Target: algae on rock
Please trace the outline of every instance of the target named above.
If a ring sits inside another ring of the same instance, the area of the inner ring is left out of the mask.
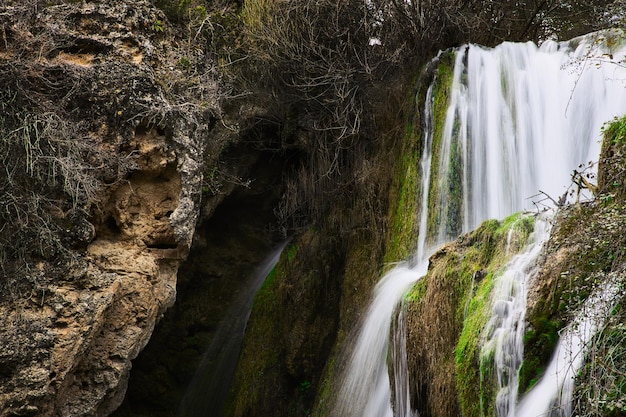
[[[482,330],[487,321],[491,307],[490,292],[497,274],[511,256],[523,247],[532,229],[532,217],[522,217],[520,221],[516,221],[520,215],[514,215],[502,221],[492,220],[484,222],[476,231],[462,236],[456,241],[445,245],[432,255],[428,272],[406,297],[404,306],[407,310],[407,346],[411,385],[411,401],[419,412],[434,416],[450,416],[462,414],[468,416],[488,415],[492,393],[490,381],[482,379],[480,369],[488,366],[480,354]],[[508,238],[511,229],[513,239]],[[480,409],[482,403],[485,410]]]

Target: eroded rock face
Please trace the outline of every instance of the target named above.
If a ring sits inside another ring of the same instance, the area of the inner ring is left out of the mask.
[[[108,416],[122,402],[132,361],[147,344],[156,322],[175,301],[177,268],[189,250],[197,217],[201,193],[204,144],[217,108],[217,88],[209,69],[191,78],[175,66],[182,52],[166,28],[154,26],[166,18],[147,1],[137,0],[124,2],[76,3],[33,9],[34,5],[0,7],[0,69],[13,77],[16,95],[24,93],[30,109],[57,109],[60,119],[76,126],[72,140],[87,140],[101,158],[85,161],[91,168],[97,200],[68,212],[60,208],[55,216],[64,226],[75,253],[70,267],[46,258],[28,266],[34,283],[25,293],[0,299],[0,342],[0,416]],[[196,97],[185,97],[183,93],[172,94],[178,83],[197,84]],[[46,85],[32,93],[29,83],[43,74]]]

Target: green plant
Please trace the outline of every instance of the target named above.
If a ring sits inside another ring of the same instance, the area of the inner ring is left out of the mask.
[[[543,370],[550,358],[558,341],[558,331],[563,327],[563,323],[543,316],[532,317],[529,328],[524,335],[524,345],[526,348],[523,361],[519,371],[519,392],[523,393],[532,388],[542,375]]]
[[[185,57],[181,57],[177,63],[177,66],[180,70],[187,71],[191,69],[191,63],[189,59]]]
[[[308,392],[311,389],[312,385],[310,381],[309,380],[305,380],[300,383],[300,391],[304,393]]]
[[[159,19],[156,19],[153,26],[155,32],[160,33],[161,33],[165,30],[164,29],[165,26],[163,21]]]
[[[607,139],[611,145],[621,144],[626,142],[626,116],[622,116],[621,118],[615,118],[611,121],[604,124],[602,128],[602,133]]]

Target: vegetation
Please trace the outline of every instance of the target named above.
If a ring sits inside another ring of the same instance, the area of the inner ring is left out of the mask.
[[[419,187],[420,173],[418,172],[419,160],[418,145],[419,147],[419,131],[414,125],[420,121],[416,120],[408,124],[403,142],[403,150],[400,156],[400,161],[397,165],[397,172],[394,176],[394,183],[390,192],[390,200],[391,204],[389,218],[390,218],[385,255],[385,262],[390,263],[408,259],[417,246],[417,236],[419,227],[417,213],[418,202],[417,191]]]
[[[392,137],[401,135],[398,127],[407,117],[401,113],[412,106],[394,105],[403,101],[408,69],[422,64],[438,49],[456,45],[468,39],[490,45],[505,39],[541,39],[557,33],[566,37],[597,27],[599,9],[587,3],[446,1],[433,4],[395,0],[371,1],[249,0],[238,10],[219,20],[209,15],[207,23],[218,23],[237,45],[221,55],[220,61],[224,76],[233,82],[232,109],[250,111],[240,127],[257,132],[258,137],[272,136],[272,142],[251,142],[251,146],[271,146],[275,149],[289,149],[298,159],[297,169],[289,173],[287,190],[277,212],[286,230],[294,230],[307,235],[325,233],[351,243],[337,248],[339,257],[363,259],[367,239],[379,239],[368,261],[374,265],[383,251],[391,261],[407,255],[414,228],[411,209],[415,203],[409,190],[417,181],[416,164],[419,154],[406,151],[397,167],[394,157],[402,147]],[[463,261],[464,274],[457,284],[454,269],[442,272],[455,297],[469,292],[476,266],[486,268],[494,257],[505,256],[493,246],[495,227],[480,237],[481,250]],[[274,296],[308,286],[309,276],[286,279],[283,287],[275,288]],[[461,297],[453,315],[480,310],[480,302]],[[397,185],[398,207],[388,207],[385,184],[393,180]],[[289,387],[300,389],[303,380],[316,387],[318,376],[297,374]],[[572,25],[553,24],[558,15],[571,15],[572,7],[580,12]],[[390,237],[396,231],[403,234],[381,251],[380,234]],[[418,300],[426,296],[427,291],[421,283],[407,299]],[[342,319],[355,317],[351,305],[341,312]],[[344,287],[357,290],[356,282],[345,276]],[[466,388],[478,380],[471,378],[458,384]],[[414,131],[408,131],[409,141],[420,136]],[[393,109],[392,114],[380,116],[381,109]],[[464,340],[464,346],[477,345],[476,340]],[[280,387],[281,395],[289,395],[289,388]],[[452,75],[442,68],[442,79]],[[337,280],[344,271],[334,271]]]
[[[559,253],[558,261],[542,270],[536,282],[540,283],[538,300],[527,312],[528,327],[524,340],[525,359],[520,370],[520,392],[524,392],[535,383],[548,363],[558,339],[558,333],[584,305],[590,294],[612,274],[620,274],[626,261],[626,238],[622,232],[626,219],[626,210],[622,183],[624,177],[623,162],[623,117],[606,126],[598,172],[598,192],[594,201],[564,208],[559,215],[547,248],[548,253]],[[604,415],[600,414],[584,414],[592,410],[585,407],[598,407],[599,393],[608,388],[603,385],[608,380],[594,381],[594,369],[602,373],[602,368],[588,367],[583,373],[592,379],[580,379],[585,388],[585,397],[577,401],[581,415]],[[596,339],[593,346],[602,346],[612,339],[610,330],[605,329]],[[597,364],[596,353],[593,349],[589,360]],[[612,317],[609,327],[618,326]],[[604,346],[605,351],[615,349]]]
[[[432,156],[431,163],[431,176],[432,180],[428,193],[429,216],[427,226],[427,240],[432,243],[433,240],[437,240],[437,236],[441,222],[441,216],[448,217],[442,210],[448,208],[442,206],[442,200],[451,198],[449,191],[441,189],[441,185],[448,179],[434,180],[440,178],[440,168],[450,162],[453,166],[452,161],[441,161],[441,154],[444,129],[450,97],[449,97],[451,85],[453,80],[453,72],[455,56],[454,52],[446,52],[439,60],[433,86],[432,96],[433,104],[432,137],[431,152]],[[457,236],[460,230],[456,230],[457,233],[450,233],[451,236]],[[449,225],[444,225],[446,232]],[[461,197],[457,195],[457,199]]]
[[[302,150],[306,154],[301,167],[290,179],[291,184],[278,213],[288,227],[302,230],[311,222],[321,222],[332,208],[330,203],[344,191],[338,184],[360,185],[357,176],[359,162],[368,159],[382,144],[381,137],[398,128],[406,119],[400,116],[381,124],[380,109],[406,110],[406,106],[395,106],[402,98],[393,96],[408,88],[409,75],[439,50],[470,40],[488,45],[496,44],[502,40],[541,39],[553,34],[571,31],[586,32],[590,26],[582,21],[589,17],[599,27],[601,14],[596,5],[578,1],[575,5],[556,2],[479,1],[461,2],[455,0],[433,3],[380,0],[365,2],[354,0],[338,2],[330,0],[250,0],[244,2],[237,19],[236,48],[231,49],[223,67],[237,94],[245,94],[244,101],[251,99],[264,111],[252,121],[258,128],[269,127],[278,132],[282,145]],[[569,28],[559,27],[549,23],[562,14],[577,22]],[[572,17],[571,9],[580,10],[580,16]],[[450,210],[459,210],[458,204]]]
[[[481,352],[483,341],[482,331],[491,313],[491,291],[500,269],[512,255],[522,248],[533,229],[534,217],[515,214],[501,222],[493,220],[486,221],[475,231],[460,238],[456,243],[445,246],[431,257],[431,266],[428,275],[417,283],[405,298],[410,314],[408,343],[414,347],[409,354],[409,366],[413,371],[412,380],[416,381],[413,394],[417,400],[417,407],[420,414],[439,415],[461,415],[471,416],[490,415],[494,400],[492,362],[488,352]],[[514,231],[510,249],[507,251],[508,232],[512,227]],[[445,346],[456,346],[451,353]],[[438,325],[430,325],[435,319]],[[445,390],[446,395],[437,395]]]
[[[331,271],[342,266],[342,259],[335,245],[321,239],[316,233],[309,231],[284,250],[279,262],[256,295],[229,401],[225,412],[225,416],[269,415],[279,409],[287,415],[304,415],[310,413],[317,388],[322,386],[321,377],[328,353],[337,336],[339,286]],[[302,263],[311,262],[314,253],[316,257],[313,270],[303,270]],[[274,397],[276,392],[286,393],[278,399]]]
[[[155,129],[164,134],[171,134],[173,123],[188,123],[190,130],[203,131],[212,111],[219,107],[207,91],[216,91],[208,64],[199,65],[200,57],[187,53],[175,58],[181,71],[179,77],[174,70],[137,65],[149,55],[135,38],[142,36],[153,41],[156,48],[169,28],[164,14],[142,3],[134,10],[121,4],[95,5],[88,13],[89,25],[85,24],[79,36],[67,17],[70,9],[88,6],[74,2],[28,0],[23,2],[3,2],[0,16],[0,76],[3,81],[0,87],[0,158],[3,168],[0,172],[0,266],[2,295],[26,296],[32,288],[64,276],[73,263],[81,259],[83,250],[94,237],[100,222],[114,221],[106,213],[107,194],[137,168],[135,154],[128,143],[137,129]],[[109,26],[123,20],[135,31],[124,41],[129,44],[114,50],[102,34],[115,35]],[[173,54],[189,49],[185,47],[168,49]],[[166,54],[159,57],[163,62],[171,58]],[[116,14],[109,20],[107,13]]]
[[[36,285],[38,260],[59,261],[90,240],[89,221],[100,214],[103,189],[125,178],[135,168],[131,151],[122,159],[98,151],[92,136],[104,123],[106,149],[127,150],[118,138],[127,136],[138,121],[163,130],[169,121],[183,119],[201,131],[208,122],[204,117],[185,119],[187,114],[218,108],[210,94],[213,58],[218,64],[224,79],[229,82],[223,124],[246,140],[245,146],[288,154],[295,162],[285,174],[289,181],[281,204],[276,210],[286,230],[300,232],[315,250],[298,249],[283,273],[270,280],[257,299],[250,331],[275,336],[274,346],[260,345],[265,363],[244,368],[241,395],[248,395],[251,382],[277,388],[260,399],[252,395],[238,400],[268,402],[257,413],[270,412],[272,397],[294,395],[297,411],[306,412],[333,342],[356,316],[372,283],[344,273],[344,260],[377,268],[385,251],[395,260],[406,256],[414,225],[405,221],[417,204],[410,194],[417,181],[416,164],[419,154],[417,123],[407,135],[408,146],[400,144],[401,125],[414,106],[405,104],[405,89],[415,71],[437,51],[470,40],[490,45],[505,39],[540,39],[556,33],[584,32],[597,27],[604,9],[587,2],[568,3],[501,0],[494,2],[449,0],[431,3],[396,0],[320,0],[249,0],[245,1],[153,0],[163,13],[146,12],[147,20],[133,29],[154,42],[170,36],[175,47],[158,49],[151,59],[170,63],[154,73],[151,67],[132,79],[125,76],[135,66],[119,61],[119,72],[49,65],[59,54],[91,52],[100,59],[108,54],[110,46],[55,33],[39,21],[43,10],[78,2],[71,0],[3,0],[1,5],[23,14],[16,24],[0,12],[0,158],[3,162],[0,222],[0,261],[9,291],[18,293]],[[454,319],[481,306],[465,297],[476,272],[498,255],[491,224],[474,237],[483,248],[460,262],[463,280],[455,281],[456,270],[441,271],[455,298]],[[226,193],[220,186],[228,179],[213,160],[207,163],[206,195]],[[387,192],[392,181],[398,184],[399,207],[389,207]],[[555,24],[555,18],[570,13],[575,8],[576,25]],[[213,158],[224,150],[223,139],[217,137],[206,154]],[[142,96],[171,98],[167,103],[141,102]],[[249,341],[247,361],[256,356],[254,335]],[[422,287],[408,299],[421,300],[428,290]],[[396,232],[403,235],[387,246],[384,239]],[[359,300],[338,312],[340,293],[343,303]],[[442,86],[451,73],[441,66]],[[14,48],[10,59],[5,59],[8,45]],[[141,91],[130,91],[129,86],[141,85]],[[276,346],[286,347],[276,355]],[[282,302],[280,310],[271,302]]]
[[[611,166],[611,170],[599,170],[598,181],[598,192],[601,196],[602,201],[607,202],[626,199],[626,131],[626,115],[621,118],[616,119],[604,126],[604,140],[600,157],[600,164],[607,166]]]
[[[583,281],[579,280],[576,285],[581,297],[590,292],[589,285],[599,284],[615,275],[622,288],[626,287],[626,280],[623,270],[626,259],[624,251],[625,240],[621,233],[626,222],[626,196],[624,182],[626,171],[624,167],[624,151],[626,144],[626,116],[610,122],[605,128],[603,145],[600,159],[598,181],[600,216],[592,216],[591,231],[595,248],[589,254],[589,259],[582,269],[590,271],[590,277]],[[626,331],[626,311],[623,304],[626,299],[623,295],[616,302],[614,308],[599,332],[587,347],[585,364],[576,379],[574,413],[582,417],[599,416],[620,416],[626,413]],[[623,289],[619,294],[625,294]]]
[[[495,403],[496,385],[494,375],[493,350],[484,346],[485,338],[483,331],[491,315],[492,303],[492,290],[502,269],[509,257],[523,248],[534,227],[534,217],[517,213],[506,218],[500,223],[493,221],[484,222],[477,230],[471,250],[476,252],[475,258],[482,266],[481,279],[475,285],[475,289],[467,295],[462,317],[463,328],[455,349],[456,378],[460,404],[464,416],[492,416]],[[514,232],[509,240],[509,230]]]
[[[489,272],[478,285],[474,295],[470,297],[467,312],[467,317],[464,321],[462,331],[455,349],[456,379],[459,391],[460,405],[464,416],[488,416],[493,415],[493,403],[495,382],[493,378],[493,352],[481,353],[481,335],[491,313],[490,295],[494,284],[493,272]]]
[[[76,80],[64,78],[62,73],[53,69],[35,68],[0,62],[0,76],[4,81],[0,94],[0,158],[3,168],[0,172],[0,224],[0,254],[1,292],[17,296],[40,284],[45,271],[35,271],[36,259],[68,263],[77,256],[73,250],[87,244],[93,236],[94,230],[87,220],[88,216],[99,203],[105,178],[112,183],[134,166],[132,159],[118,159],[113,155],[101,152],[86,133],[86,125],[64,109],[57,106],[50,96],[71,95]],[[56,84],[56,89],[42,92],[24,90],[24,81]]]

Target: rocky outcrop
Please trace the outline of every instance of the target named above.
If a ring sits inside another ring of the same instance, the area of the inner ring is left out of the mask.
[[[27,253],[28,283],[18,282],[3,294],[0,311],[5,323],[0,328],[0,416],[54,415],[65,416],[108,415],[122,402],[132,361],[148,342],[156,322],[175,301],[177,269],[189,250],[199,210],[202,187],[204,147],[218,107],[217,86],[208,61],[199,49],[188,49],[175,39],[162,13],[143,0],[125,2],[86,2],[44,6],[26,4],[0,8],[0,70],[7,81],[2,87],[4,95],[15,98],[15,106],[36,116],[54,114],[61,128],[68,128],[64,143],[88,143],[80,155],[83,170],[65,171],[59,177],[66,180],[72,174],[85,176],[93,186],[93,194],[72,200],[71,189],[44,188],[57,203],[52,216],[55,227],[61,225],[64,259]],[[183,56],[187,65],[178,65]],[[186,96],[193,86],[194,96]],[[48,140],[44,133],[36,139]]]
[[[482,378],[479,374],[481,333],[489,317],[491,290],[498,272],[515,253],[523,248],[533,226],[533,216],[513,215],[501,222],[494,220],[485,221],[477,230],[460,237],[455,241],[444,245],[430,257],[428,274],[419,281],[405,298],[408,362],[411,402],[421,415],[440,416],[475,415],[480,403],[487,409],[490,399],[480,402]]]

